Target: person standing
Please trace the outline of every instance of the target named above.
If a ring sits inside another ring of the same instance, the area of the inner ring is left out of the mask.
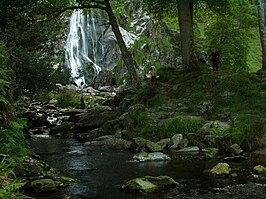
[[[218,71],[218,64],[220,59],[220,55],[218,51],[215,49],[214,49],[212,53],[211,53],[209,57],[211,57],[213,67],[213,71]]]
[[[85,101],[83,93],[80,98],[80,107],[83,109],[85,109]]]

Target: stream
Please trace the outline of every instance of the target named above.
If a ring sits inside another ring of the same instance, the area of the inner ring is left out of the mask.
[[[153,193],[147,193],[145,194],[133,192],[125,192],[120,189],[122,184],[133,178],[149,175],[153,176],[166,175],[170,176],[178,182],[184,185],[182,192],[189,192],[195,190],[202,192],[207,191],[213,188],[223,187],[228,185],[246,183],[248,182],[248,176],[254,165],[248,161],[236,162],[228,162],[232,169],[232,173],[236,173],[238,177],[231,177],[226,179],[220,178],[215,178],[207,173],[206,170],[211,168],[217,164],[217,160],[206,161],[197,153],[186,153],[174,152],[166,153],[171,157],[171,161],[138,163],[134,162],[130,162],[134,154],[129,151],[106,149],[102,147],[88,147],[74,139],[68,139],[52,137],[32,137],[29,141],[31,147],[40,158],[56,169],[60,171],[60,173],[81,180],[78,184],[61,189],[56,193],[34,196],[39,199],[57,199],[67,198],[66,196],[73,198],[121,199],[125,198],[130,199],[144,199],[148,198],[157,199],[166,198],[167,194],[174,190],[168,189],[160,190]]]

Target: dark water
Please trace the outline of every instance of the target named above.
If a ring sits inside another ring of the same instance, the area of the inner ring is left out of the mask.
[[[83,144],[73,139],[63,139],[51,137],[49,138],[33,138],[30,140],[31,146],[36,153],[40,155],[41,159],[45,161],[51,166],[57,169],[64,175],[79,179],[81,181],[76,185],[67,187],[62,189],[56,193],[47,195],[39,195],[34,197],[42,199],[63,198],[68,195],[75,196],[79,198],[116,199],[133,199],[150,198],[154,199],[165,198],[167,194],[172,191],[170,189],[147,194],[134,193],[130,193],[120,190],[121,185],[132,178],[141,177],[148,175],[154,176],[167,175],[184,185],[183,190],[184,192],[194,189],[204,191],[210,188],[221,187],[231,184],[245,183],[250,172],[254,165],[246,161],[239,163],[228,162],[232,169],[232,173],[237,173],[238,177],[226,179],[216,179],[204,172],[217,164],[217,160],[205,161],[198,154],[188,153],[168,153],[172,160],[163,162],[133,163],[129,161],[135,155],[129,151],[113,150],[100,147],[84,147]]]

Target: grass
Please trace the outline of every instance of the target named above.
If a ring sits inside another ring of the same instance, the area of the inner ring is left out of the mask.
[[[171,137],[176,134],[178,133],[184,135],[182,136],[186,136],[191,133],[196,133],[200,127],[202,127],[205,122],[205,120],[201,118],[195,117],[186,117],[176,116],[176,117],[166,120],[160,133],[160,138],[166,138]]]

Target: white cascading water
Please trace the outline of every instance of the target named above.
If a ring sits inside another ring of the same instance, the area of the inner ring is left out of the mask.
[[[75,10],[72,14],[70,20],[70,24],[69,33],[66,40],[65,49],[66,66],[71,69],[71,75],[76,84],[80,86],[82,81],[84,84],[86,81],[86,72],[89,65],[93,68],[94,76],[98,75],[102,68],[98,64],[99,58],[103,52],[98,52],[100,42],[98,38],[100,37],[95,29],[95,17],[93,12],[89,12],[86,16],[81,10]]]

